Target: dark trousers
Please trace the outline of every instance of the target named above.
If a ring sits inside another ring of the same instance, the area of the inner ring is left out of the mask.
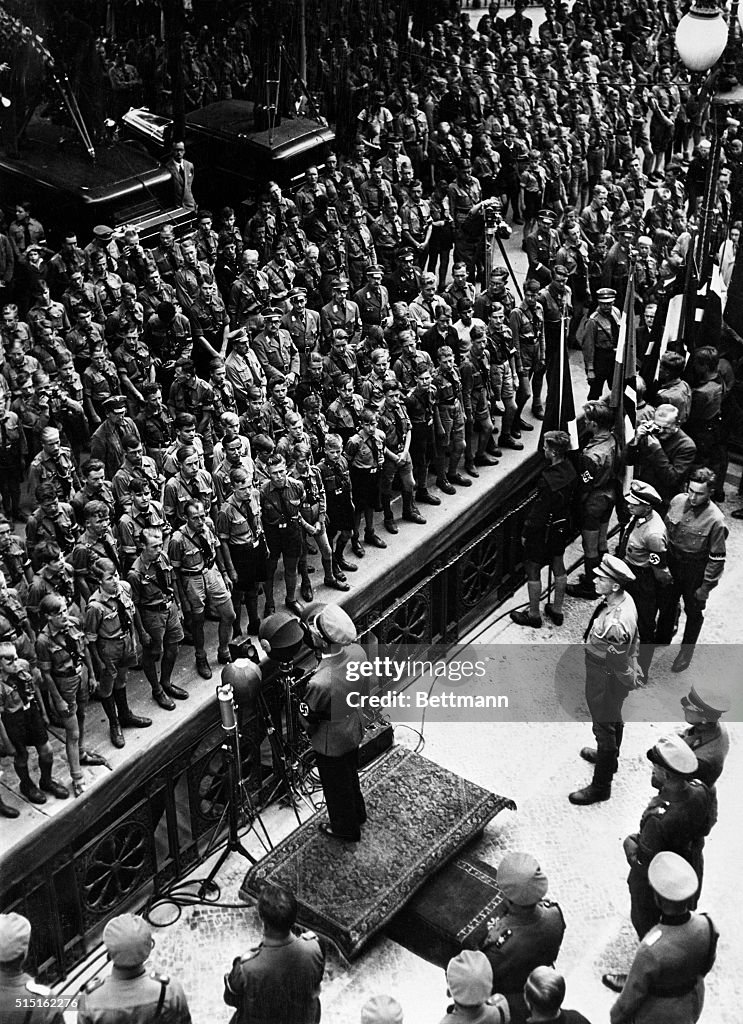
[[[669,564],[674,582],[664,590],[656,632],[656,644],[670,644],[674,632],[679,601],[683,599],[686,620],[682,644],[694,645],[699,637],[704,620],[704,604],[695,598],[695,592],[703,583],[706,561],[686,557],[669,559]]]
[[[633,565],[631,567],[636,577],[635,582],[627,585],[626,589],[635,602],[638,615],[638,630],[640,642],[639,662],[645,673],[652,662],[656,630],[656,622],[660,606],[664,599],[664,591],[668,588],[659,584],[651,567],[637,567]]]
[[[425,489],[427,485],[428,468],[434,454],[434,442],[433,427],[423,423],[412,423],[410,453],[416,485],[419,490]]]
[[[660,919],[660,909],[655,902],[654,893],[649,883],[647,875],[647,868],[639,865],[632,865],[627,879],[631,902],[631,921],[640,940]]]
[[[359,781],[359,756],[358,747],[339,756],[331,756],[315,752],[316,760],[327,808],[331,828],[335,834],[356,840],[360,838],[360,827],[366,822],[366,808]]]
[[[611,389],[613,381],[614,369],[616,358],[614,350],[604,349],[596,349],[594,355],[594,379],[590,382],[588,396],[588,400],[595,400],[600,398],[603,392],[605,383]]]
[[[603,663],[586,655],[585,662],[586,672],[585,695],[592,721],[592,729],[599,751],[610,753],[616,762],[621,744],[624,727],[622,719],[622,707],[628,691],[606,667]]]

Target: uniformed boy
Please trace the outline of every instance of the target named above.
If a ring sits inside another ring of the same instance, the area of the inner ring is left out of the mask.
[[[180,604],[187,618],[194,643],[197,673],[207,680],[212,674],[205,650],[204,639],[204,626],[207,606],[219,617],[218,636],[218,662],[227,665],[231,660],[229,648],[235,616],[231,595],[232,583],[227,573],[214,527],[203,502],[197,499],[186,501],[184,508],[186,522],[175,531],[169,542],[168,556],[174,572]]]
[[[510,1014],[507,1001],[502,994],[491,995],[493,988],[493,972],[487,957],[482,951],[465,949],[449,961],[446,971],[447,989],[449,995],[454,1001],[453,1007],[449,1007],[440,1024],[450,1024],[460,1018],[467,1021],[477,1021],[477,1024],[508,1024]]]
[[[355,509],[353,504],[351,482],[348,463],[343,453],[343,442],[338,434],[328,434],[325,443],[325,456],[318,465],[325,490],[327,511],[326,530],[331,547],[336,536],[333,566],[334,575],[338,578],[338,572],[356,572],[358,567],[344,558],[344,551],[355,530]]]
[[[65,745],[74,796],[80,796],[84,791],[82,766],[107,765],[106,760],[95,752],[84,750],[85,715],[90,693],[98,689],[86,640],[77,620],[70,616],[66,601],[60,596],[48,595],[42,599],[39,610],[46,623],[36,638],[36,651],[42,679],[65,729]]]
[[[53,754],[46,729],[39,683],[41,679],[37,670],[30,667],[28,661],[18,658],[14,645],[4,641],[0,645],[0,739],[4,748],[13,753],[15,771],[20,781],[20,793],[33,804],[45,804],[47,792],[60,800],[69,796],[67,789],[52,779]],[[40,771],[40,786],[30,778],[28,762],[28,746],[36,747]]]
[[[172,674],[177,658],[178,648],[184,637],[181,615],[172,568],[164,551],[164,536],[161,528],[146,526],[141,533],[141,548],[130,569],[127,578],[134,602],[139,611],[143,628],[142,641],[142,665],[144,674],[151,686],[153,699],[161,707],[169,711],[175,708],[173,698],[184,701],[189,695],[186,690],[172,683]],[[160,672],[158,676],[158,661],[160,661]]]
[[[327,501],[322,476],[318,467],[312,464],[310,445],[300,442],[294,446],[292,454],[293,467],[289,475],[303,484],[304,490],[304,498],[300,508],[304,526],[303,550],[299,562],[299,568],[301,579],[301,593],[303,600],[310,602],[314,596],[308,573],[307,556],[308,558],[307,539],[312,536],[320,552],[324,573],[324,585],[332,589],[345,592],[350,589],[344,573],[338,567],[334,572],[332,552],[325,528],[327,513]]]
[[[83,626],[88,644],[102,704],[109,723],[111,743],[120,750],[125,744],[122,728],[144,728],[152,725],[151,719],[134,714],[129,707],[127,693],[128,670],[136,663],[135,631],[141,638],[143,631],[141,620],[132,600],[129,584],[121,581],[118,570],[111,560],[103,558],[96,563],[95,570],[98,580],[98,588],[92,593],[84,615]]]
[[[384,460],[380,485],[385,529],[392,534],[398,533],[391,505],[393,481],[397,478],[402,495],[403,520],[425,526],[425,521],[414,502],[415,481],[410,450],[412,426],[403,402],[401,385],[395,376],[390,380],[386,380],[383,386],[384,401],[378,420],[378,426],[384,435]]]
[[[454,361],[454,352],[450,346],[442,346],[438,351],[438,366],[431,377],[435,392],[435,402],[433,410],[435,442],[435,462],[437,477],[437,486],[445,493],[450,495],[455,493],[454,483],[458,486],[471,486],[471,481],[459,473],[459,465],[465,449],[465,424],[461,380]]]

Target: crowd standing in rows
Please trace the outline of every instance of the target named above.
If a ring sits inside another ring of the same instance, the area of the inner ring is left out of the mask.
[[[135,228],[96,227],[92,238],[79,238],[72,224],[59,245],[50,245],[30,203],[20,201],[0,242],[2,369],[0,576],[0,690],[3,746],[13,754],[22,794],[36,804],[68,793],[53,777],[46,722],[61,720],[74,794],[83,792],[82,767],[104,760],[84,746],[85,704],[95,690],[108,717],[112,745],[124,746],[124,729],[152,724],[128,706],[127,672],[140,661],[156,702],[170,712],[189,694],[171,681],[180,644],[192,643],[199,675],[212,677],[203,637],[207,612],[218,618],[218,662],[230,661],[229,642],[275,609],[274,578],[282,562],[285,605],[294,612],[314,597],[312,556],[319,553],[325,587],[347,592],[357,560],[386,545],[379,531],[400,532],[393,497],[399,491],[404,522],[424,526],[421,506],[434,506],[487,471],[543,417],[545,379],[563,341],[582,349],[589,392],[579,470],[566,457],[570,437],[558,430],[544,435],[545,470],[524,531],[530,609],[512,615],[521,626],[540,627],[541,567],[551,564],[556,584],[546,615],[560,626],[565,594],[602,599],[586,631],[587,692],[598,746],[580,752],[595,767],[592,783],[570,795],[576,805],[608,800],[622,740],[621,706],[628,689],[647,678],[655,645],[671,643],[682,598],[687,618],[675,672],[687,668],[725,558],[724,492],[727,432],[740,426],[741,352],[704,346],[688,361],[672,340],[651,380],[639,377],[638,430],[626,453],[619,453],[608,403],[622,302],[633,275],[640,365],[656,337],[653,318],[683,283],[709,155],[704,102],[675,59],[673,3],[553,5],[536,34],[521,2],[507,19],[492,4],[473,32],[466,16],[436,24],[399,49],[390,32],[365,44],[340,36],[318,55],[313,72],[347,147],[312,169],[295,195],[268,181],[252,216],[238,224],[235,208],[199,208],[199,175],[179,141],[169,164],[178,200],[195,211],[196,232],[181,239],[166,225],[153,249],[142,248]],[[705,975],[714,962],[715,927],[693,911],[702,877],[701,848],[716,816],[714,787],[728,748],[718,722],[726,703],[698,686],[684,704],[690,727],[682,740],[664,736],[649,752],[659,793],[626,843],[634,927],[644,937],[628,979],[607,978],[621,993],[611,1020],[630,1020],[644,1003],[672,998],[677,1021],[698,1020]],[[455,1005],[503,1020],[494,989],[537,1019],[582,1020],[560,1009],[565,983],[549,969],[562,940],[563,914],[539,911],[547,886],[536,860],[521,854],[508,909],[552,935],[543,958],[521,957],[509,929],[489,937],[482,954],[461,954],[446,976]],[[246,93],[253,73],[244,38],[237,31],[216,42],[206,32],[186,40],[189,106]],[[743,202],[743,141],[735,124],[726,130],[714,204],[720,277],[729,285],[737,255]],[[123,105],[140,86],[167,103],[167,80],[157,78],[158,44],[148,39],[146,75],[136,44],[110,64],[109,83]],[[523,283],[485,249],[485,239],[506,237],[520,229],[529,269]],[[293,925],[292,894],[269,893],[261,914],[270,947]],[[569,514],[578,503],[585,575],[569,587],[563,559]],[[307,1000],[316,1012],[323,956],[311,937],[286,948],[308,960]],[[109,937],[116,955],[145,958],[151,938],[124,921]],[[237,959],[226,979],[225,1000],[238,1008],[260,957]],[[655,945],[677,971],[661,992],[647,962]],[[398,1004],[380,998],[363,1019],[402,1019]],[[18,971],[27,931],[13,920],[8,944]],[[608,526],[616,507],[624,523],[615,555],[609,554]],[[623,462],[635,467],[629,493],[616,493]],[[28,747],[38,749],[40,784],[29,773]]]

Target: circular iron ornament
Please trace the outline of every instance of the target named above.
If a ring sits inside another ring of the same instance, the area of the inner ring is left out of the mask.
[[[96,845],[89,855],[83,880],[83,897],[87,907],[97,913],[106,913],[118,906],[137,888],[145,876],[151,836],[140,822],[130,820],[121,824]]]
[[[420,595],[414,595],[411,599],[401,606],[390,620],[388,625],[386,643],[393,645],[413,644],[422,642],[426,639],[429,609],[428,602]]]
[[[499,558],[497,537],[491,536],[486,538],[469,553],[463,561],[461,572],[461,598],[463,603],[468,606],[474,606],[490,590],[497,575]]]
[[[229,781],[226,758],[220,746],[213,751],[204,763],[198,785],[198,810],[203,819],[217,822],[224,814],[229,796]],[[247,783],[251,775],[252,757],[250,749],[243,743],[241,751],[243,783]]]

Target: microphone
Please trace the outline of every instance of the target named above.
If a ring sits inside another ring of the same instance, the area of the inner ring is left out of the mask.
[[[222,728],[227,732],[234,732],[237,728],[237,724],[235,714],[235,710],[233,688],[231,684],[219,683],[216,688]]]

